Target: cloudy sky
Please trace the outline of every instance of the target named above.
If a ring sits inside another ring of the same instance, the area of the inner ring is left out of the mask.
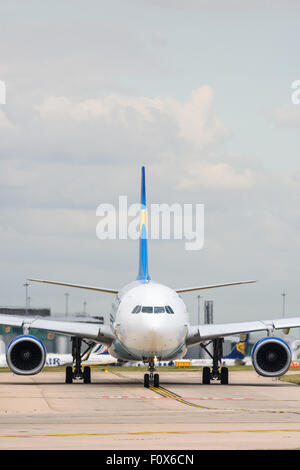
[[[0,104],[0,215],[1,305],[25,305],[24,283],[27,276],[118,288],[137,277],[138,245],[134,240],[99,240],[96,236],[96,208],[103,202],[117,205],[119,195],[127,195],[129,204],[139,201],[140,167],[146,165],[148,203],[205,204],[205,241],[202,251],[187,251],[183,240],[152,240],[149,244],[149,266],[151,278],[174,287],[258,278],[258,284],[202,292],[203,300],[214,300],[215,322],[280,317],[282,313],[282,291],[287,292],[287,315],[300,315],[300,236],[300,106],[292,103],[292,83],[300,78],[300,7],[298,1],[277,1],[201,0],[55,0],[51,2],[2,0],[0,4],[0,79],[6,84],[6,104]],[[31,306],[50,306],[54,313],[64,312],[66,288],[34,285],[30,288]],[[112,296],[70,289],[70,311],[80,312],[86,300],[88,313],[108,313]],[[197,319],[197,293],[184,295],[193,321]]]

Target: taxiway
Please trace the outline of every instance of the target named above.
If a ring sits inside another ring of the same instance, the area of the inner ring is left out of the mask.
[[[124,370],[117,372],[93,371],[91,384],[76,383],[64,384],[64,372],[43,372],[35,376],[25,377],[6,372],[0,374],[0,449],[192,449],[283,449],[300,448],[300,394],[298,385],[261,377],[252,371],[230,371],[230,385],[215,384],[201,385],[200,371],[160,371],[161,385],[160,389],[144,389],[143,384],[143,371],[128,371]]]

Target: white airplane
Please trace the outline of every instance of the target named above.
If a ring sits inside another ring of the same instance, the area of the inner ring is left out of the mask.
[[[64,282],[35,279],[27,279],[31,281],[90,290],[116,295],[111,313],[109,325],[61,321],[41,318],[0,315],[0,324],[19,327],[23,327],[24,334],[13,339],[7,348],[6,357],[8,365],[14,373],[26,375],[35,374],[41,371],[46,362],[46,350],[41,341],[29,334],[30,328],[34,328],[68,335],[72,338],[74,365],[66,367],[66,383],[72,383],[73,379],[83,379],[84,383],[90,383],[91,379],[89,366],[82,369],[81,347],[82,341],[106,344],[111,355],[120,360],[133,362],[140,361],[149,364],[148,372],[144,376],[144,387],[159,386],[159,376],[155,371],[155,361],[170,361],[184,356],[188,346],[201,343],[205,349],[208,343],[213,344],[212,367],[203,367],[202,383],[207,384],[212,380],[218,380],[223,384],[228,384],[228,367],[221,367],[223,337],[232,335],[257,331],[265,331],[268,335],[257,342],[252,349],[252,363],[259,375],[270,377],[280,376],[288,370],[291,360],[291,350],[286,342],[274,336],[274,330],[300,327],[300,317],[284,318],[269,320],[199,325],[190,325],[186,306],[180,294],[188,292],[256,282],[252,280],[174,289],[153,281],[148,273],[145,168],[142,166],[141,197],[140,252],[139,269],[137,279],[121,289],[88,286]]]
[[[94,347],[90,348],[82,355],[81,362],[83,366],[87,365],[100,366],[122,365],[122,362],[120,362],[115,358],[109,354],[107,347],[97,343]],[[47,353],[46,357],[45,366],[48,367],[56,367],[68,365],[73,365],[73,358],[72,354]],[[0,354],[0,367],[8,367],[6,358],[6,354]]]

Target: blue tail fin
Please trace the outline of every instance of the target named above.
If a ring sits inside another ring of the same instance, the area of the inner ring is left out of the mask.
[[[245,357],[249,336],[248,332],[245,337],[245,339],[241,339],[239,343],[236,344],[232,350],[228,355],[223,357],[223,359],[238,359],[242,360]]]
[[[143,166],[141,170],[141,209],[140,232],[140,239],[139,262],[139,270],[137,280],[140,280],[146,282],[151,279],[148,273],[148,263],[147,240],[147,221],[146,198],[145,175],[145,167]]]

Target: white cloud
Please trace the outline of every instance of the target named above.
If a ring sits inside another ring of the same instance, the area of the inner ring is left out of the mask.
[[[187,174],[182,176],[178,182],[177,189],[188,191],[194,191],[198,188],[209,188],[217,190],[222,190],[227,189],[231,190],[248,189],[256,185],[260,177],[261,180],[262,176],[250,168],[245,168],[239,171],[227,163],[203,163],[199,162],[191,165],[187,168]]]
[[[10,131],[14,129],[14,127],[10,120],[9,120],[4,112],[0,108],[0,131],[1,133],[6,131]]]
[[[151,158],[157,159],[167,148],[174,147],[174,140],[181,141],[189,145],[194,149],[199,150],[230,136],[230,131],[214,112],[213,107],[214,92],[210,86],[203,86],[191,93],[189,100],[184,102],[168,97],[157,97],[152,99],[147,97],[134,97],[117,94],[111,94],[101,99],[92,99],[75,102],[65,97],[49,97],[35,107],[42,121],[42,125],[51,133],[58,130],[63,125],[64,132],[75,131],[72,139],[79,140],[81,134],[87,134],[96,141],[100,133],[102,142],[102,150],[108,135],[110,148],[117,140],[123,148],[125,143],[130,146],[134,143],[146,147],[150,147],[153,152]],[[152,136],[149,143],[149,132]],[[147,146],[143,145],[147,140]],[[105,135],[101,129],[105,130]]]
[[[285,126],[293,127],[297,127],[300,126],[300,105],[290,104],[284,104],[277,107],[272,110],[272,117],[274,121],[278,124]]]
[[[227,10],[231,11],[236,10],[243,10],[247,11],[257,4],[257,0],[253,0],[251,3],[243,2],[239,0],[228,0],[225,2],[222,0],[185,0],[184,2],[181,0],[146,0],[147,5],[149,3],[162,8],[176,9],[181,10],[202,11],[209,10],[217,12],[221,11],[223,12]]]

